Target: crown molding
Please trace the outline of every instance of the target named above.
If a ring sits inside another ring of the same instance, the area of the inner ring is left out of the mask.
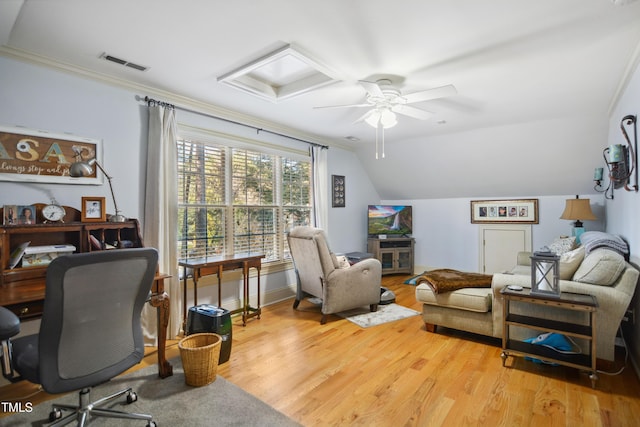
[[[257,128],[275,132],[284,135],[322,145],[344,149],[350,151],[354,151],[354,147],[340,141],[308,133],[273,122],[268,121],[227,109],[172,92],[137,83],[56,60],[19,49],[4,46],[0,46],[0,56],[49,68],[58,71],[89,79],[143,94],[135,97],[143,103],[145,95],[185,108],[224,119],[238,122]]]

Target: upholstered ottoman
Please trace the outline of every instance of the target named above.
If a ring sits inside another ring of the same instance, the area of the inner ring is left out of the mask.
[[[493,335],[492,306],[492,288],[466,288],[448,292],[435,294],[430,286],[424,282],[416,286],[416,299],[423,304],[423,317],[427,330],[435,333],[435,325],[440,325],[452,328],[490,336]]]

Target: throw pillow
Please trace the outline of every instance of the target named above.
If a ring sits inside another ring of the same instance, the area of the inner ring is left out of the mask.
[[[596,249],[586,256],[581,264],[573,276],[573,281],[597,285],[610,286],[614,284],[626,267],[626,262],[623,256],[618,253],[608,249]]]
[[[340,269],[340,262],[337,257],[335,253],[331,252],[330,253],[331,258],[334,268],[336,269]]]
[[[335,268],[340,269],[348,268],[351,266],[349,262],[347,257],[343,255],[339,255],[341,256],[336,256],[336,258],[338,262],[338,267]]]
[[[561,255],[567,252],[571,251],[577,247],[576,241],[576,237],[561,237],[555,239],[548,247],[549,251],[556,253],[557,255]]]
[[[571,280],[577,270],[583,261],[585,256],[585,251],[584,247],[578,247],[578,248],[568,252],[566,252],[560,256],[559,265],[559,274],[561,280]]]

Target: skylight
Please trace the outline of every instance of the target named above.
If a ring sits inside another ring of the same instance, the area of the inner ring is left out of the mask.
[[[333,83],[338,81],[331,76],[332,72],[315,60],[302,53],[290,45],[285,45],[277,50],[219,77],[218,81],[265,99],[275,102],[296,96],[320,87]]]

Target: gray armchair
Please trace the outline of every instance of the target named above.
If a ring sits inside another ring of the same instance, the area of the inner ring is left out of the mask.
[[[63,425],[75,420],[80,427],[92,416],[100,416],[146,420],[149,427],[155,425],[150,415],[133,414],[100,407],[126,394],[127,404],[138,399],[131,387],[95,402],[90,401],[90,389],[111,379],[140,362],[144,355],[144,346],[140,321],[141,311],[147,299],[154,279],[158,258],[157,250],[150,248],[137,248],[76,254],[58,257],[50,263],[47,269],[44,308],[39,333],[9,340],[19,332],[19,319],[5,307],[0,307],[0,338],[2,342],[2,366],[4,376],[13,381],[25,379],[42,386],[47,393],[62,393],[80,389],[78,407],[54,404],[49,420],[57,422],[51,425]],[[62,419],[62,410],[72,410],[71,414]]]
[[[297,279],[297,287],[296,298],[293,306],[295,310],[303,298],[308,295],[322,299],[322,313],[321,324],[326,323],[327,315],[363,306],[369,305],[372,312],[377,310],[377,306],[380,300],[381,276],[381,263],[376,259],[367,259],[347,268],[339,268],[337,258],[329,249],[324,231],[316,227],[294,227],[287,235],[288,243],[294,263]]]

